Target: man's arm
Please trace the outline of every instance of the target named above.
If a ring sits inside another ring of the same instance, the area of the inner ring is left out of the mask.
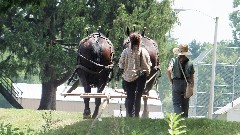
[[[120,69],[124,69],[124,65],[126,64],[125,61],[127,53],[126,51],[127,51],[125,48],[121,54],[118,65]]]
[[[192,74],[193,75],[190,75],[191,82],[194,86],[194,74]]]
[[[171,84],[173,83],[173,80],[171,75],[172,67],[170,65],[167,69],[167,75],[168,79]]]

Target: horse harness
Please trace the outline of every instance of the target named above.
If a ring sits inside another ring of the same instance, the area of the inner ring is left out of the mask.
[[[83,65],[79,62],[76,66],[76,69],[80,68],[81,69],[91,74],[95,74],[96,75],[100,74],[103,70],[107,70],[111,71],[112,70],[114,65],[113,62],[113,50],[111,53],[111,60],[110,64],[106,66],[93,61],[85,57],[79,52],[76,52],[79,54],[77,55],[84,59],[90,63],[91,63],[99,67],[103,67],[103,69],[98,72],[94,71],[90,69],[89,69]],[[92,37],[97,40],[94,42],[99,43],[99,39],[102,38],[108,41],[106,42],[111,46],[113,46],[111,42],[108,40],[109,39],[100,35],[102,34],[98,33],[97,34],[93,34],[89,36],[85,39],[84,39],[83,43],[84,42],[90,38]],[[97,62],[98,61],[100,61],[100,57],[102,56],[98,56]],[[99,53],[102,54],[102,53],[103,52]],[[97,44],[100,45],[102,44]],[[101,46],[100,49],[101,51]],[[112,50],[111,48],[110,50]]]

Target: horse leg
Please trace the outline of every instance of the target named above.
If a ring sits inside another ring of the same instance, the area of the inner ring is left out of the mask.
[[[127,107],[128,101],[126,97],[125,100],[125,106],[126,112],[126,116],[128,116],[128,109],[127,111],[128,105]]]
[[[126,116],[128,116],[128,112],[127,108],[129,107],[127,107],[128,101],[126,97],[125,100],[125,106],[126,112]],[[125,93],[127,90],[126,89],[125,82],[122,78],[122,87]]]
[[[135,107],[134,105],[135,111],[134,109],[135,113],[134,111],[135,115],[135,117],[139,117],[139,114],[141,106],[141,99],[144,89],[146,82],[146,75],[144,75],[140,76],[137,80],[137,90],[135,94],[136,94],[135,97],[135,105],[134,103]]]
[[[144,107],[142,117],[148,118],[149,117],[149,113],[147,103],[148,98],[147,100],[147,98],[143,98],[144,103]]]
[[[143,98],[144,106],[143,110],[142,117],[148,118],[149,117],[149,113],[147,103],[148,98]],[[143,94],[148,95],[149,95],[149,90],[145,88]]]
[[[95,98],[95,107],[94,114],[93,112],[92,118],[96,118],[98,114],[100,105],[101,105],[101,98]],[[96,88],[98,88],[97,93],[101,93],[105,87],[106,83],[107,84],[106,80],[104,83],[100,83],[102,84],[98,87]]]
[[[81,82],[83,87],[84,87],[84,92],[87,93],[91,93],[91,87],[88,83],[86,79],[86,77],[84,73],[78,70],[78,74],[80,77]],[[90,114],[91,116],[91,111],[89,105],[90,98],[84,98],[83,97],[85,106],[83,114],[83,118],[86,119],[91,117]]]
[[[101,98],[95,98],[95,108],[94,112],[92,116],[93,119],[97,117],[99,109],[99,107],[101,104]]]
[[[89,105],[90,98],[84,98],[84,102],[85,106],[83,116],[84,119],[90,118],[91,116],[91,111]],[[86,85],[85,87],[84,85],[84,89],[85,93],[91,93],[91,89],[90,85]]]
[[[147,83],[145,88],[143,94],[145,94],[149,96],[149,92],[152,88],[156,81],[156,76],[151,79],[153,80],[151,80]],[[149,112],[147,104],[147,100],[149,100],[147,98],[143,98],[144,104],[143,112],[142,117],[149,117]]]

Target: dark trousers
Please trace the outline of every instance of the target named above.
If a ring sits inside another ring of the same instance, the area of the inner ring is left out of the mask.
[[[144,75],[142,75],[136,79],[136,80],[132,82],[128,82],[124,80],[124,83],[127,94],[127,110],[126,108],[128,116],[131,117],[133,116],[133,105],[134,107],[134,113],[135,117],[139,117],[139,114],[141,106],[141,100],[142,94],[144,90],[146,82],[146,79],[147,77],[145,73]]]
[[[189,103],[189,99],[185,99],[184,96],[184,92],[186,88],[187,84],[185,80],[183,79],[179,80],[175,80],[174,78],[172,88],[172,99],[173,103],[174,113],[179,114],[183,112],[182,117],[186,117],[186,118],[188,117]]]

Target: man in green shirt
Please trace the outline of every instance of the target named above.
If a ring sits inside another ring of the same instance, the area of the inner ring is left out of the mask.
[[[187,56],[190,55],[191,55],[191,53],[188,48],[188,45],[186,44],[180,44],[178,48],[174,48],[173,51],[174,53],[178,55],[176,58],[172,58],[167,69],[167,75],[169,80],[172,85],[172,99],[173,103],[174,113],[179,114],[183,112],[182,117],[188,117],[189,103],[189,98],[185,98],[184,95],[187,85],[187,83],[184,77],[184,74],[188,82],[194,84],[194,70],[193,63],[189,60]]]

